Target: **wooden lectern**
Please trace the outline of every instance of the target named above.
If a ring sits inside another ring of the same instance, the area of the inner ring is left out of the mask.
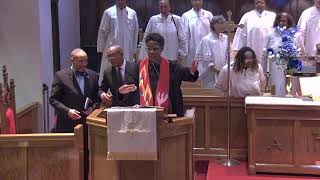
[[[152,180],[193,180],[193,174],[192,140],[193,134],[193,119],[184,117],[178,118],[173,118],[169,124],[167,116],[164,114],[163,110],[157,110],[157,118],[158,160],[154,161],[141,161],[137,160],[125,161],[117,161],[107,160],[107,154],[108,150],[107,143],[107,136],[106,113],[101,109],[97,109],[87,118],[87,122],[89,130],[90,171],[90,176],[91,180],[109,179],[112,180],[141,180],[145,179]]]

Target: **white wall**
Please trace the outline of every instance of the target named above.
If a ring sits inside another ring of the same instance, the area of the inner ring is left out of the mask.
[[[40,41],[41,51],[42,67],[41,72],[42,82],[48,85],[49,89],[48,93],[50,94],[51,90],[51,85],[53,81],[54,77],[53,68],[53,56],[52,35],[52,24],[51,17],[52,19],[51,10],[51,0],[39,0],[39,11],[40,33]],[[50,123],[49,127],[52,128],[54,125],[54,110],[49,104],[49,123]],[[43,106],[41,106],[41,110],[39,114],[40,118],[38,119],[43,120],[44,120],[43,111]],[[42,129],[44,121],[40,121],[38,124],[38,129]]]
[[[42,83],[46,83],[50,88],[53,80],[52,30],[51,11],[51,0],[1,0],[0,11],[0,65],[7,65],[9,73],[9,78],[14,78],[16,85],[16,104],[18,110],[23,107],[33,102],[40,102],[38,128],[40,131],[43,127]],[[72,49],[80,47],[80,25],[79,0],[60,0],[58,5],[59,11],[59,25],[60,47],[60,52],[61,68],[70,67],[69,55]],[[50,127],[53,127],[53,112],[50,105]],[[0,73],[0,77],[2,80],[2,73]]]
[[[9,77],[15,79],[16,89],[16,104],[18,109],[33,102],[39,102],[42,108],[42,83],[51,84],[53,77],[52,52],[51,9],[51,5],[50,0],[1,0],[0,11],[0,65],[6,64],[9,72]],[[39,119],[42,119],[42,110],[40,107],[39,115]],[[42,122],[39,121],[38,126],[41,130]]]
[[[79,4],[79,0],[59,0],[58,8],[59,10],[59,25],[60,47],[60,67],[63,68],[70,67],[71,61],[70,63],[69,57],[70,59],[70,52],[75,48],[79,48],[80,46],[80,19]]]

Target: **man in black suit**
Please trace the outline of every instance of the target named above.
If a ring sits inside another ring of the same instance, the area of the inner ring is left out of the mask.
[[[84,136],[84,180],[88,179],[89,159],[88,142],[88,138],[86,120],[87,115],[91,113],[98,105],[100,99],[98,96],[98,92],[99,88],[98,83],[98,74],[91,70],[86,68],[87,62],[87,55],[82,49],[76,48],[71,53],[71,58],[72,66],[68,68],[56,72],[54,81],[52,87],[51,95],[49,99],[50,103],[54,108],[57,116],[57,119],[55,127],[54,132],[64,132],[62,133],[74,132],[74,127],[78,124],[83,124]]]
[[[112,106],[130,106],[134,105],[138,103],[138,93],[137,89],[138,77],[136,76],[137,72],[137,64],[124,60],[123,55],[123,51],[121,47],[115,44],[106,50],[106,59],[111,63],[112,67],[107,68],[104,72],[103,79],[101,84],[99,93],[101,98],[103,102],[112,104]],[[112,95],[107,94],[109,89]]]

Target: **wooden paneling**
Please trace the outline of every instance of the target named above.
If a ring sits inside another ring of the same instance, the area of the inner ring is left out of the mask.
[[[279,163],[284,164],[293,164],[293,149],[294,126],[293,121],[283,121],[283,122],[275,120],[260,120],[256,122],[256,138],[260,142],[255,144],[255,150],[256,163],[266,163],[275,164]]]
[[[275,0],[268,0],[268,5],[270,8],[272,10],[276,12],[280,12],[284,11],[290,13],[293,17],[296,22],[297,22],[303,10],[313,5],[313,0],[285,0],[281,1]]]
[[[188,109],[192,107],[196,107],[195,120],[194,154],[195,158],[219,158],[222,156],[226,156],[227,150],[227,98],[222,94],[214,90],[206,89],[189,88],[187,89],[182,89],[185,109]],[[247,123],[245,118],[244,101],[243,99],[232,99],[231,104],[230,130],[231,150],[236,158],[246,159],[247,155]]]
[[[90,164],[90,178],[93,180],[100,180],[105,179],[120,180],[120,162],[118,161],[108,161],[107,162],[106,157],[108,150],[107,145],[107,141],[106,137],[107,137],[106,125],[105,121],[99,122],[99,124],[96,120],[96,126],[90,126],[89,124],[89,132],[94,132],[94,135],[90,134],[89,137],[89,142]],[[98,111],[94,111],[91,115],[96,117],[94,113]]]
[[[107,160],[107,153],[108,149],[107,144],[107,129],[105,115],[101,116],[103,110],[99,109],[91,114],[88,118],[87,121],[89,129],[89,142],[91,170],[90,178],[93,180],[107,179],[118,180],[139,180],[143,179],[154,180],[193,180],[193,165],[192,146],[193,130],[192,126],[193,122],[191,118],[174,118],[172,123],[169,123],[164,120],[162,111],[157,113],[158,131],[158,161],[115,161]]]
[[[320,121],[302,121],[298,123],[299,131],[299,136],[297,137],[297,141],[298,143],[296,151],[299,155],[300,156],[296,156],[296,162],[299,164],[314,164],[315,160],[320,161],[320,156],[319,158],[320,150]]]
[[[44,134],[34,134],[4,135],[0,135],[0,179],[20,180],[39,180],[48,179],[57,180],[64,179],[68,180],[81,179],[83,178],[83,138],[82,125],[78,125],[75,129],[75,133]]]
[[[258,172],[287,173],[308,174],[315,174],[320,175],[319,160],[320,162],[320,125],[319,106],[283,105],[264,105],[246,104],[247,109],[249,140],[249,173],[254,174]]]
[[[77,154],[72,146],[72,143],[71,143],[63,148],[59,147],[44,147],[40,148],[38,147],[32,148],[28,148],[28,166],[33,167],[28,169],[28,179],[36,179],[40,180],[47,179],[49,174],[50,179],[57,179],[61,178],[61,175],[66,175],[64,179],[72,180],[73,177],[71,172],[76,172],[72,168],[72,163],[71,159],[75,159],[74,158]]]
[[[0,163],[1,161],[0,170],[0,175],[1,179],[6,179],[23,180],[27,180],[27,171],[28,169],[26,168],[28,163],[27,160],[27,148],[11,147],[4,148],[0,146]]]
[[[22,109],[17,110],[16,121],[17,133],[20,134],[32,133],[36,133],[38,132],[37,128],[38,129],[37,125],[38,123],[38,108],[39,104],[35,102],[20,108]]]

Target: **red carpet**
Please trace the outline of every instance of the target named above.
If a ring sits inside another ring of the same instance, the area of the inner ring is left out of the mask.
[[[309,180],[320,179],[320,177],[314,176],[296,176],[292,175],[274,174],[263,174],[251,175],[249,176],[247,172],[247,164],[243,162],[238,166],[228,167],[219,165],[212,161],[210,161],[208,167],[207,173],[203,172],[203,168],[205,168],[205,163],[200,163],[200,167],[199,168],[199,163],[197,164],[196,162],[195,167],[196,171],[201,168],[201,172],[196,172],[195,175],[195,180]]]

